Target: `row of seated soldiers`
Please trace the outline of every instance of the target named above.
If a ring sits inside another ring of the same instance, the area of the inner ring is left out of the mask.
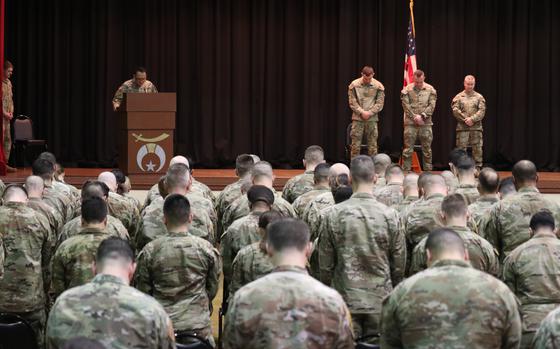
[[[274,269],[273,262],[266,252],[263,236],[267,225],[280,217],[299,217],[310,226],[313,249],[308,266],[311,275],[340,292],[351,314],[355,338],[379,334],[382,302],[400,282],[427,267],[426,238],[430,231],[445,226],[457,232],[464,241],[473,267],[498,277],[502,276],[520,301],[523,321],[523,344],[528,346],[540,322],[560,301],[557,279],[550,278],[559,274],[558,260],[549,245],[547,258],[532,258],[519,251],[531,237],[530,218],[542,209],[548,209],[556,222],[560,219],[558,206],[544,198],[536,188],[537,175],[535,167],[530,161],[520,161],[513,169],[513,181],[500,181],[496,172],[488,168],[482,170],[476,180],[473,160],[460,150],[451,153],[451,173],[439,174],[406,175],[382,153],[373,158],[359,157],[353,162],[352,171],[344,164],[325,165],[322,148],[312,145],[306,150],[304,162],[306,172],[289,180],[281,194],[273,190],[274,176],[270,164],[248,154],[240,155],[235,163],[238,181],[226,187],[217,198],[205,185],[192,178],[187,159],[181,156],[172,159],[168,172],[150,191],[143,206],[118,188],[125,180],[107,172],[100,174],[98,181],[85,182],[81,194],[75,188],[54,179],[56,162],[52,154],[42,154],[33,164],[33,175],[26,180],[26,206],[43,215],[17,211],[23,209],[11,196],[17,196],[18,188],[6,188],[0,221],[4,225],[5,274],[0,284],[0,311],[24,316],[40,334],[44,329],[46,313],[56,298],[67,289],[86,283],[94,277],[91,267],[97,247],[107,236],[116,236],[131,241],[139,258],[134,283],[138,289],[153,296],[166,308],[176,330],[194,332],[213,343],[210,321],[210,304],[216,294],[222,265],[224,274],[224,309],[239,289]],[[178,227],[163,217],[164,198],[174,194],[185,196],[191,208],[188,227]],[[187,261],[173,258],[173,248],[166,245],[164,237],[173,237],[174,233],[185,234],[196,236],[189,268]],[[44,233],[34,259],[26,255],[25,241],[16,247],[6,232],[28,229]],[[106,203],[109,215],[104,219],[81,212],[84,202],[100,198]],[[534,276],[521,275],[528,270],[541,275],[546,261],[548,279],[537,282]],[[179,267],[198,277],[193,279],[168,272]],[[188,287],[179,287],[170,280],[177,282],[193,281]],[[41,262],[25,267],[20,264],[29,259]],[[516,343],[515,335],[510,335],[505,340]],[[16,224],[21,216],[26,224]]]

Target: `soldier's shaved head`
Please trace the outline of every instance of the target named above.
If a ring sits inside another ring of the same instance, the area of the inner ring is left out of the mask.
[[[317,165],[314,170],[314,184],[318,184],[322,183],[327,184],[329,179],[329,174],[330,166],[327,164],[323,163],[318,165]]]
[[[109,274],[120,278],[124,281],[130,282],[135,270],[135,260],[134,253],[129,243],[125,240],[115,237],[109,237],[101,242],[97,250],[95,262],[95,270],[96,274]]]
[[[307,148],[305,152],[304,158],[306,167],[311,166],[315,166],[323,162],[324,162],[324,153],[323,148],[317,145],[312,145]]]
[[[464,197],[460,194],[451,194],[444,198],[441,205],[441,210],[445,218],[450,218],[467,217],[467,203]]]
[[[184,156],[179,155],[174,157],[170,160],[170,162],[169,166],[171,166],[175,164],[183,164],[190,168],[190,165],[188,159]]]
[[[387,183],[403,183],[404,179],[404,173],[402,169],[399,165],[393,164],[395,165],[391,165],[386,169],[385,174],[385,178]]]
[[[112,192],[116,192],[118,185],[116,177],[112,172],[105,171],[98,175],[98,181],[105,183],[109,188]]]
[[[87,181],[82,185],[81,194],[81,201],[87,200],[89,198],[94,197],[98,197],[107,200],[110,190],[106,184],[102,182],[98,181]]]
[[[253,159],[253,161],[255,164],[261,161],[261,160],[259,156],[254,154],[249,154],[249,157],[250,155]]]
[[[240,154],[236,159],[236,173],[239,178],[243,177],[249,174],[255,163],[253,158],[251,155],[247,154]]]
[[[165,177],[165,188],[168,193],[175,193],[186,194],[190,186],[191,182],[191,178],[190,174],[189,167],[183,163],[175,163],[169,167],[167,173]]]
[[[538,178],[537,174],[537,170],[535,164],[528,160],[521,160],[514,165],[512,172],[514,179],[515,183],[518,188],[525,185],[535,184]]]
[[[329,169],[329,177],[335,177],[341,174],[345,174],[349,176],[350,174],[350,169],[345,164],[341,163],[334,163]]]
[[[478,189],[481,195],[493,194],[497,193],[500,180],[498,173],[493,169],[488,167],[484,167],[480,172],[479,177],[479,182]]]
[[[352,180],[353,183],[358,185],[361,184],[365,184],[374,183],[375,179],[375,168],[373,160],[368,156],[364,155],[355,156],[351,161],[350,171]]]
[[[9,202],[18,202],[23,203],[27,202],[28,196],[26,190],[21,185],[15,184],[9,184],[5,189],[3,193],[3,199],[4,203]]]
[[[271,164],[266,161],[261,161],[257,163],[256,163],[253,168],[251,172],[251,177],[253,178],[253,182],[256,178],[258,181],[259,177],[266,177],[271,179],[274,177],[273,172],[273,170]]]
[[[498,191],[501,198],[502,199],[516,192],[515,182],[514,181],[512,176],[500,180],[500,183],[498,187]]]
[[[475,77],[472,75],[467,75],[466,77],[465,75],[464,81],[475,81]]]
[[[373,159],[374,164],[375,168],[375,172],[378,176],[383,177],[385,176],[385,172],[387,168],[391,165],[391,159],[387,154],[381,153],[374,156]]]
[[[348,184],[349,180],[350,171],[348,167],[344,164],[340,163],[334,163],[329,169],[329,185],[333,193],[339,186],[344,184]]]
[[[434,262],[438,260],[450,259],[455,260],[468,260],[468,256],[466,252],[463,239],[453,230],[446,228],[440,228],[432,231],[428,236],[425,247],[428,258],[428,267]]]
[[[44,186],[44,182],[42,178],[38,176],[30,176],[26,178],[25,185],[29,197],[38,198],[42,198],[43,194]]]
[[[418,180],[419,176],[415,173],[410,173],[405,176],[403,183],[403,189],[404,193],[402,194],[406,197],[411,196],[417,196],[418,194]]]
[[[268,225],[267,230],[267,244],[273,253],[281,253],[285,251],[294,249],[303,252],[308,247],[310,236],[309,226],[301,220],[289,218],[285,218],[283,219],[279,219]]]
[[[435,194],[440,194],[447,195],[448,190],[445,180],[441,175],[432,174],[427,176],[424,183],[424,196],[429,196]]]

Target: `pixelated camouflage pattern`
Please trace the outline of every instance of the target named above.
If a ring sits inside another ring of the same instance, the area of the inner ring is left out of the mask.
[[[537,349],[543,349],[556,348],[560,347],[560,308],[556,308],[548,314],[545,318],[541,323],[534,337],[532,344],[532,348]]]
[[[454,192],[454,194],[458,194],[462,195],[465,199],[468,205],[475,203],[480,197],[480,194],[477,188],[477,184],[459,184],[459,185]]]
[[[62,217],[58,211],[48,204],[41,199],[29,197],[28,199],[27,206],[40,213],[44,215],[48,219],[51,230],[54,234],[57,239],[65,223]]]
[[[394,206],[399,204],[403,199],[403,192],[402,183],[389,183],[383,186],[376,187],[373,192],[374,197],[380,202],[387,206]]]
[[[291,204],[300,196],[312,190],[314,186],[314,171],[305,171],[304,173],[293,177],[288,180],[285,185],[282,192],[282,197]]]
[[[488,214],[495,204],[499,202],[499,198],[496,196],[482,196],[476,201],[468,206],[468,210],[470,214],[471,219],[475,224],[478,229],[478,234],[484,237],[485,233],[481,231],[482,226],[483,218]]]
[[[330,190],[318,195],[309,203],[304,211],[302,219],[304,221],[307,223],[310,229],[311,237],[311,242],[319,235],[321,222],[322,218],[321,212],[328,207],[334,206],[335,204],[334,198]]]
[[[406,237],[409,249],[407,250],[411,253],[416,245],[433,230],[443,226],[441,220],[441,205],[445,196],[441,194],[435,194],[428,197],[418,200],[409,206],[402,218],[403,227]]]
[[[263,242],[260,241],[244,247],[238,252],[232,263],[232,272],[231,281],[229,285],[229,299],[232,300],[236,291],[247,284],[269,273],[275,268],[271,257],[267,253]]]
[[[314,189],[300,196],[292,203],[292,207],[293,207],[296,214],[300,219],[304,219],[303,218],[304,213],[311,201],[312,201],[318,196],[327,192],[331,192],[329,186],[315,186]]]
[[[147,80],[140,86],[134,83],[133,79],[131,79],[126,81],[119,87],[114,96],[113,101],[118,103],[119,105],[122,103],[125,93],[157,93],[158,91],[155,85],[151,81]]]
[[[127,230],[121,222],[120,220],[112,216],[108,215],[107,218],[107,224],[106,231],[109,236],[113,236],[118,237],[125,240],[131,240]],[[69,222],[65,224],[58,238],[57,245],[58,246],[64,241],[69,238],[77,235],[81,232],[82,228],[82,220],[80,216],[73,219]]]

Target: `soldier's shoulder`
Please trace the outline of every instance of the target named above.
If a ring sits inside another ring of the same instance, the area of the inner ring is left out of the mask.
[[[408,85],[404,86],[402,90],[401,89],[401,94],[405,95],[407,94],[414,89],[414,83],[409,83]]]
[[[372,83],[375,88],[379,90],[384,91],[385,89],[384,85],[378,80],[374,79],[372,79]]]
[[[426,89],[431,91],[432,93],[436,93],[436,90],[432,85],[425,82],[424,81],[424,85]]]
[[[350,83],[348,88],[351,89],[352,89],[362,84],[361,83],[362,78],[360,77],[354,80]]]

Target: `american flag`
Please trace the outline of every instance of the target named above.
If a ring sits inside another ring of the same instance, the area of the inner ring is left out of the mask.
[[[417,69],[416,58],[416,53],[415,30],[414,24],[413,5],[413,0],[410,0],[410,16],[408,28],[407,39],[407,47],[405,56],[404,71],[404,77],[403,86],[407,86],[409,84],[413,82],[413,72]]]

